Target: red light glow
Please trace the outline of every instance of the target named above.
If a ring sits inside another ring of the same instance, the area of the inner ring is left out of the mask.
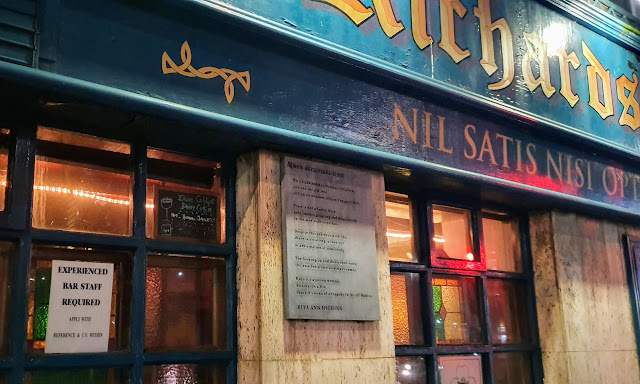
[[[473,253],[468,253],[466,256],[469,261],[474,261],[475,257],[474,257]]]

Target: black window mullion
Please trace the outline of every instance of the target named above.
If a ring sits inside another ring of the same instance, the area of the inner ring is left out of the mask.
[[[484,376],[487,383],[493,383],[493,350],[491,322],[490,317],[488,287],[486,274],[483,273],[482,277],[480,279],[480,290],[479,288],[480,302],[482,307],[481,310],[484,320],[484,330],[485,344],[489,347],[487,355],[483,356],[483,367],[485,372]]]
[[[531,344],[535,345],[539,345],[539,333],[537,325],[537,310],[535,298],[535,292],[533,268],[533,264],[531,252],[530,239],[528,235],[529,229],[528,216],[524,216],[520,221],[520,234],[521,238],[523,271],[527,277],[526,284],[526,288],[528,316],[530,335]]]
[[[32,244],[30,235],[28,229],[23,237],[21,237],[16,250],[16,259],[13,283],[12,285],[10,311],[11,315],[10,336],[10,353],[14,363],[11,373],[9,383],[18,384],[23,382],[25,362],[27,319],[27,299],[29,268]]]
[[[27,319],[27,299],[29,268],[32,244],[31,231],[31,213],[35,159],[35,148],[37,125],[30,120],[13,127],[15,138],[14,160],[12,162],[13,169],[9,171],[10,199],[10,204],[9,226],[14,229],[23,231],[15,250],[15,265],[11,295],[10,314],[10,355],[14,362],[9,379],[9,383],[17,384],[23,382],[25,362]]]
[[[439,376],[438,361],[437,354],[435,353],[427,357],[426,361],[427,369],[427,377],[428,383],[436,384],[440,382],[438,380]]]
[[[146,187],[147,165],[147,146],[139,139],[133,146],[134,175],[133,198],[133,238],[136,243],[133,266],[131,326],[131,350],[134,360],[129,383],[136,384],[141,384],[143,379],[143,364],[145,325],[146,276],[146,260],[147,256],[146,237]]]
[[[35,163],[36,141],[37,123],[28,121],[19,123],[11,128],[15,141],[12,152],[13,158],[9,159],[10,168],[8,172],[7,184],[8,188],[7,200],[8,204],[4,206],[9,212],[7,225],[12,229],[23,230],[31,227],[31,209],[33,193],[33,184]]]
[[[432,284],[433,274],[431,270],[426,271],[428,272],[421,274],[421,290],[424,296],[421,307],[423,319],[423,325],[424,329],[423,332],[427,346],[431,346],[435,349],[437,346],[437,339],[435,329],[435,318],[433,298],[433,288]]]
[[[482,269],[486,271],[486,256],[484,252],[484,243],[481,218],[480,211],[475,209],[471,210],[471,222],[473,241],[473,252],[475,256],[475,261],[479,263],[483,263]]]
[[[231,160],[223,163],[223,177],[225,193],[225,212],[226,216],[225,223],[225,245],[232,248],[231,256],[227,260],[227,279],[226,283],[227,311],[227,349],[231,351],[231,361],[227,363],[226,378],[228,384],[235,384],[237,380],[237,303],[236,268],[237,264],[236,243],[236,193],[235,188],[236,172],[235,161]]]

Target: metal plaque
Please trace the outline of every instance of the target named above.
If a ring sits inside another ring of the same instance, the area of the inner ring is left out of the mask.
[[[375,239],[375,210],[372,198],[372,177],[368,173],[344,167],[289,157],[284,157],[282,186],[285,314],[287,319],[344,320],[354,320],[367,321],[380,320],[377,262]]]

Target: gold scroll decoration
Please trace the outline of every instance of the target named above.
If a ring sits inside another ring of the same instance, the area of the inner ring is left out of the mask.
[[[186,40],[181,47],[181,54],[182,64],[178,66],[169,56],[165,51],[162,56],[162,70],[164,74],[177,73],[187,77],[196,77],[204,79],[211,79],[219,76],[225,80],[224,89],[226,98],[229,104],[232,102],[235,94],[234,80],[237,80],[245,88],[247,92],[250,90],[250,73],[246,71],[239,73],[226,68],[204,67],[196,69],[191,65],[192,57],[191,48]]]

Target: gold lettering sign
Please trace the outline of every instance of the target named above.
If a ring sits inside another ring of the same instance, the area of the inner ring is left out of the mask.
[[[564,46],[564,36],[558,35],[567,33],[564,26],[553,23],[548,25],[542,34],[523,32],[524,43],[527,48],[520,63],[524,83],[530,92],[535,92],[538,88],[550,99],[560,87],[559,94],[574,108],[582,98],[575,92],[572,81],[575,72],[582,64],[575,51],[568,52]],[[637,74],[632,74],[632,79],[624,75],[615,80],[615,92],[610,70],[605,68],[583,40],[582,53],[588,62],[586,69],[589,93],[589,105],[604,120],[614,114],[614,93],[622,106],[618,122],[622,126],[627,126],[636,131],[640,126],[640,103],[636,97],[638,82]],[[509,87],[515,79],[514,42],[510,27],[505,18],[494,19],[490,11],[497,0],[478,0],[473,14],[478,20],[482,53],[479,63],[488,76],[493,76],[497,71],[502,70],[500,80],[486,85],[490,91],[498,91]],[[359,25],[376,14],[382,30],[389,39],[406,29],[400,17],[394,10],[389,0],[372,0],[372,7],[365,6],[362,0],[309,0],[331,5],[346,15],[354,24]],[[441,37],[438,45],[456,64],[471,56],[469,49],[462,49],[456,40],[455,22],[464,18],[468,11],[460,0],[439,0],[439,16]],[[427,0],[409,0],[410,4],[412,36],[416,46],[422,50],[432,45],[433,39],[428,32],[428,12],[438,7],[427,7]],[[414,110],[414,125],[412,129],[400,111],[396,112],[396,137],[399,122],[415,143],[419,141],[416,129],[419,114]],[[478,151],[480,158],[491,158],[491,148],[488,142],[477,149],[472,148],[472,152]],[[535,146],[524,146],[516,141],[515,145],[520,156],[524,150],[528,156],[535,151]],[[557,58],[559,71],[552,73],[550,69],[554,67],[549,61]],[[425,147],[431,148],[430,131],[426,131]],[[500,47],[495,47],[495,38],[499,38]],[[499,54],[502,59],[501,66],[495,57]],[[424,120],[431,119],[428,113]],[[473,129],[471,125],[467,133]]]
[[[611,88],[610,71],[605,69],[598,60],[586,44],[587,43],[582,42],[583,52],[590,64],[587,68],[588,81],[590,96],[589,104],[601,117],[603,119],[613,115],[612,89]],[[601,79],[604,103],[600,101],[597,77]]]
[[[572,90],[570,69],[569,64],[575,71],[581,64],[575,52],[568,54],[564,48],[560,48],[557,52],[559,59],[560,66],[561,88],[560,94],[565,98],[572,107],[576,105],[580,98]]]
[[[199,69],[195,69],[191,64],[192,58],[191,48],[186,40],[181,47],[181,58],[183,63],[178,67],[165,51],[162,56],[162,70],[164,74],[176,73],[188,77],[196,77],[204,79],[211,79],[219,76],[225,80],[224,89],[227,102],[231,103],[235,94],[235,89],[233,81],[236,80],[245,88],[247,92],[250,90],[250,75],[248,71],[238,73],[232,70],[224,68],[220,69],[213,67],[203,67]]]
[[[551,85],[547,52],[547,45],[539,39],[539,37],[534,34],[524,33],[525,40],[527,44],[527,52],[524,57],[522,63],[522,68],[523,76],[529,90],[533,92],[536,88],[541,87],[543,92],[548,99],[556,92],[556,88]],[[539,76],[536,78],[533,73],[531,62],[533,59],[538,63],[539,71]]]
[[[462,20],[468,11],[459,0],[442,0],[440,7],[441,29],[441,40],[438,46],[448,53],[451,58],[457,63],[470,56],[470,50],[462,50],[457,44],[455,40],[455,36],[454,11]]]
[[[635,93],[638,86],[638,76],[633,72],[633,82],[624,75],[617,79],[616,83],[618,100],[621,102],[624,108],[619,120],[619,125],[626,125],[635,131],[640,127],[640,105],[635,98]],[[633,115],[629,114],[631,108],[633,111]]]
[[[499,90],[508,87],[513,81],[515,75],[512,38],[511,31],[505,19],[501,18],[493,22],[491,21],[490,0],[478,0],[478,6],[474,8],[474,15],[479,19],[482,48],[482,58],[479,62],[489,76],[495,73],[498,69],[495,59],[494,38],[493,31],[498,30],[501,35],[502,54],[503,64],[503,72],[502,79],[498,82],[487,86],[491,90]]]
[[[426,0],[411,0],[412,30],[414,40],[417,46],[422,50],[432,44],[433,40],[427,33],[426,14]]]

